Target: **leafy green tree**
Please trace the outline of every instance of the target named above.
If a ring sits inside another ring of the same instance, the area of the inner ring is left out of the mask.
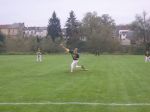
[[[55,42],[56,38],[61,37],[61,27],[59,18],[57,17],[55,11],[54,11],[51,18],[50,17],[49,24],[47,29],[48,33],[48,37],[49,35],[51,37],[53,42]]]
[[[69,15],[69,18],[67,19],[66,26],[66,30],[67,44],[69,46],[75,46],[79,40],[80,39],[79,32],[80,23],[78,22],[75,16],[74,11],[71,11]]]
[[[93,53],[98,51],[111,52],[115,50],[117,45],[118,45],[118,43],[117,39],[112,38],[113,36],[113,32],[115,28],[115,24],[113,19],[108,15],[104,14],[106,15],[98,16],[96,12],[90,13],[92,12],[88,12],[83,19],[82,22],[85,34],[84,32],[84,34],[87,39],[88,48],[92,53],[93,51]]]

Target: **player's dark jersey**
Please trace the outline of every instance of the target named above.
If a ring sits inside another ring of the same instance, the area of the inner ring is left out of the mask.
[[[79,58],[79,54],[78,53],[76,54],[71,50],[69,50],[69,52],[71,55],[73,59],[74,60],[78,60]]]

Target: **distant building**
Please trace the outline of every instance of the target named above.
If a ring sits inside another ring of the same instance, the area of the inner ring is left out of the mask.
[[[117,26],[116,30],[117,28],[117,34],[116,34],[120,41],[121,45],[131,45],[131,41],[133,38],[133,31],[131,31],[128,25],[119,25],[121,26]]]
[[[66,29],[67,28],[63,28],[62,31],[62,38],[66,39],[66,40],[70,38],[68,36],[67,38]],[[80,35],[79,38],[80,41],[87,41],[87,37],[82,35]]]
[[[131,45],[131,41],[129,37],[128,36],[129,32],[130,34],[130,30],[119,30],[119,35],[120,41],[122,45]]]
[[[14,24],[0,25],[0,32],[6,36],[7,37],[14,38],[19,37],[23,37],[24,33],[24,23],[14,23]]]
[[[41,37],[42,38],[47,36],[47,27],[25,27],[25,30],[24,28],[25,32],[24,37]]]

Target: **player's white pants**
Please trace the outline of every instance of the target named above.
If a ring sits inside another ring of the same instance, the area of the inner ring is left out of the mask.
[[[42,59],[42,55],[37,55],[37,62],[40,61],[41,63]]]
[[[145,62],[149,62],[150,61],[150,57],[145,56]]]
[[[80,68],[82,67],[78,65],[78,60],[73,60],[73,62],[71,64],[71,71],[72,73],[75,68]]]

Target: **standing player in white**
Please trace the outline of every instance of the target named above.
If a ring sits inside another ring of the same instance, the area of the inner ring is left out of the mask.
[[[145,54],[145,62],[150,62],[150,55],[148,49]]]
[[[85,68],[83,65],[79,66],[78,63],[79,59],[78,48],[73,49],[75,50],[70,50],[67,48],[63,46],[65,45],[61,44],[59,45],[64,49],[65,49],[66,52],[71,54],[72,58],[73,58],[73,62],[71,64],[71,71],[72,73],[75,68],[80,68],[84,70],[88,70],[86,69]]]
[[[40,48],[38,48],[38,50],[36,54],[37,56],[37,62],[41,62],[42,60],[42,54]]]

